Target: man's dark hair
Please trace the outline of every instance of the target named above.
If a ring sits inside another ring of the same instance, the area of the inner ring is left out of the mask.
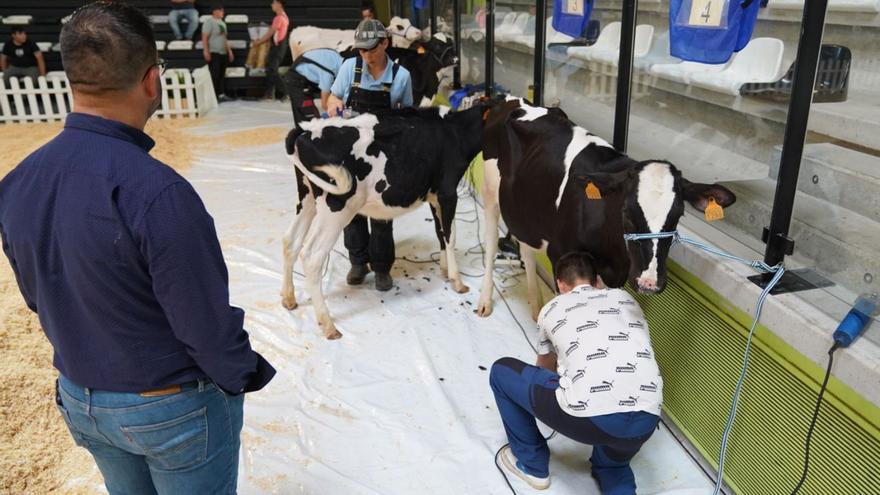
[[[284,0],[272,0],[282,5],[282,7],[286,7],[286,1]]]
[[[224,4],[221,2],[213,2],[211,5],[211,11],[222,10],[224,9]]]
[[[376,15],[377,16],[376,10],[373,4],[364,4],[361,9],[361,11],[365,11],[366,10],[371,12],[375,18]]]
[[[156,63],[157,57],[154,34],[149,19],[141,11],[122,2],[101,0],[84,6],[76,10],[62,29],[60,37],[62,64],[70,82],[77,90],[92,93],[99,93],[103,91],[127,89],[139,83],[150,65]]]
[[[20,25],[16,25],[11,28],[11,34],[26,33],[26,28]]]
[[[576,281],[581,280],[587,281],[591,285],[596,285],[594,258],[588,252],[572,252],[564,255],[554,264],[554,268],[557,280],[564,282],[569,285],[574,285]]]

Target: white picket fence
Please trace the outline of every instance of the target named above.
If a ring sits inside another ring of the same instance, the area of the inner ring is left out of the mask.
[[[62,75],[47,77],[39,77],[36,82],[29,78],[0,78],[0,123],[46,122],[62,120],[73,110],[73,97],[66,77]],[[193,118],[203,115],[218,106],[209,72],[206,66],[191,72],[187,70],[168,70],[163,77],[163,91],[160,109],[156,112],[156,116],[167,118]]]

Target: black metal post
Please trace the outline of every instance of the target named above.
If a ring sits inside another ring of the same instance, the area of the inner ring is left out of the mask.
[[[453,69],[453,89],[461,89],[461,73],[460,69],[461,63],[461,45],[460,0],[453,0],[453,30],[455,55],[458,62]]]
[[[794,242],[788,237],[805,139],[822,40],[823,31],[827,7],[827,0],[805,1],[800,39],[798,46],[792,91],[786,124],[776,188],[769,226],[765,228],[764,239],[767,244],[764,259],[765,263],[772,266],[782,262],[785,256],[793,253]]]
[[[429,14],[430,18],[429,23],[432,37],[437,32],[436,23],[435,0],[429,0]]]
[[[533,104],[537,106],[543,106],[543,93],[545,65],[545,50],[546,20],[547,0],[537,0],[537,8],[536,12],[534,60],[533,99]]]
[[[629,115],[630,107],[633,51],[636,25],[637,20],[638,0],[624,0],[622,7],[621,35],[620,39],[615,112],[613,138],[613,146],[619,151],[625,153],[627,148]]]
[[[485,95],[491,98],[494,85],[494,0],[486,0],[486,20],[485,24],[486,28],[485,39]]]

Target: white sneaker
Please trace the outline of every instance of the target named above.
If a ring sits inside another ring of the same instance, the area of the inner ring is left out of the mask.
[[[501,451],[500,456],[503,464],[507,469],[509,471],[514,474],[533,488],[539,490],[547,489],[550,485],[550,480],[549,476],[543,478],[530,475],[522,470],[517,466],[518,460],[512,452],[511,446],[507,445]]]

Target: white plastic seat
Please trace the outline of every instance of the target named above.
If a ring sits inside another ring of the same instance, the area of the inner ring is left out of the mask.
[[[174,41],[168,42],[166,46],[167,50],[193,50],[193,41],[189,40],[176,40]]]
[[[503,41],[507,34],[513,32],[516,22],[521,14],[526,14],[528,13],[510,12],[505,14],[500,24],[496,24],[494,32],[494,37],[496,41]]]
[[[528,12],[522,12],[517,15],[513,24],[509,25],[508,29],[499,33],[497,29],[495,33],[496,40],[501,41],[513,41],[515,37],[524,35],[531,16],[530,16]]]
[[[232,14],[225,17],[225,22],[228,24],[248,24],[249,20],[248,16],[244,14]]]
[[[151,23],[155,25],[160,24],[168,24],[169,22],[169,16],[167,15],[150,15],[149,18]]]
[[[574,40],[575,38],[555,30],[552,25],[552,17],[547,19],[546,24],[545,39],[547,44],[554,43],[568,43]],[[513,37],[512,41],[529,47],[534,49],[535,43],[534,33],[531,34],[518,35]]]
[[[161,51],[165,50],[166,46],[166,42],[164,41],[158,40],[154,43],[156,43],[156,47],[157,51]]]
[[[50,51],[59,52],[61,51],[61,46],[60,42],[53,44]]]
[[[52,42],[38,42],[36,43],[41,52],[46,52],[51,51],[53,45]]]
[[[66,78],[66,75],[64,71],[51,71],[47,72],[45,77],[48,79],[62,79]]]
[[[636,26],[635,39],[633,49],[634,57],[641,57],[647,54],[651,48],[654,29],[653,25],[644,24]],[[599,62],[599,63],[617,65],[619,60],[619,46],[611,50],[598,50],[586,53],[590,61]]]
[[[233,40],[229,40],[229,44],[230,48],[235,49],[246,49],[248,45],[247,44],[247,40],[239,39],[235,39]]]
[[[686,84],[690,84],[690,78],[699,73],[714,73],[723,71],[738,54],[734,54],[729,62],[725,64],[707,64],[689,61],[683,61],[679,63],[661,64],[656,64],[651,67],[649,71],[652,74],[662,78]]]
[[[2,18],[2,23],[6,25],[26,25],[31,23],[34,17],[30,15],[13,15],[11,16],[7,16]]]
[[[723,71],[712,73],[701,73],[693,74],[689,79],[690,84],[696,86],[731,95],[738,96],[741,86],[746,83],[774,82],[782,75],[783,67],[782,63],[784,48],[784,44],[781,40],[774,38],[754,38],[743,48]]]
[[[619,47],[621,31],[621,22],[611,22],[602,29],[595,43],[590,46],[576,46],[567,48],[567,53],[569,57],[576,58],[583,60],[591,60],[592,53],[604,51],[617,51]]]
[[[861,12],[872,13],[880,12],[880,0],[828,0],[827,7],[828,11],[853,12]],[[804,0],[769,0],[768,7],[774,9],[786,9],[801,10],[804,6]]]
[[[653,65],[664,64],[676,64],[681,62],[681,59],[671,56],[670,51],[669,31],[664,31],[653,40],[650,50],[643,56],[638,56],[634,57],[634,67],[647,72]]]
[[[245,67],[228,67],[225,73],[225,77],[232,78],[245,77],[247,72]]]

